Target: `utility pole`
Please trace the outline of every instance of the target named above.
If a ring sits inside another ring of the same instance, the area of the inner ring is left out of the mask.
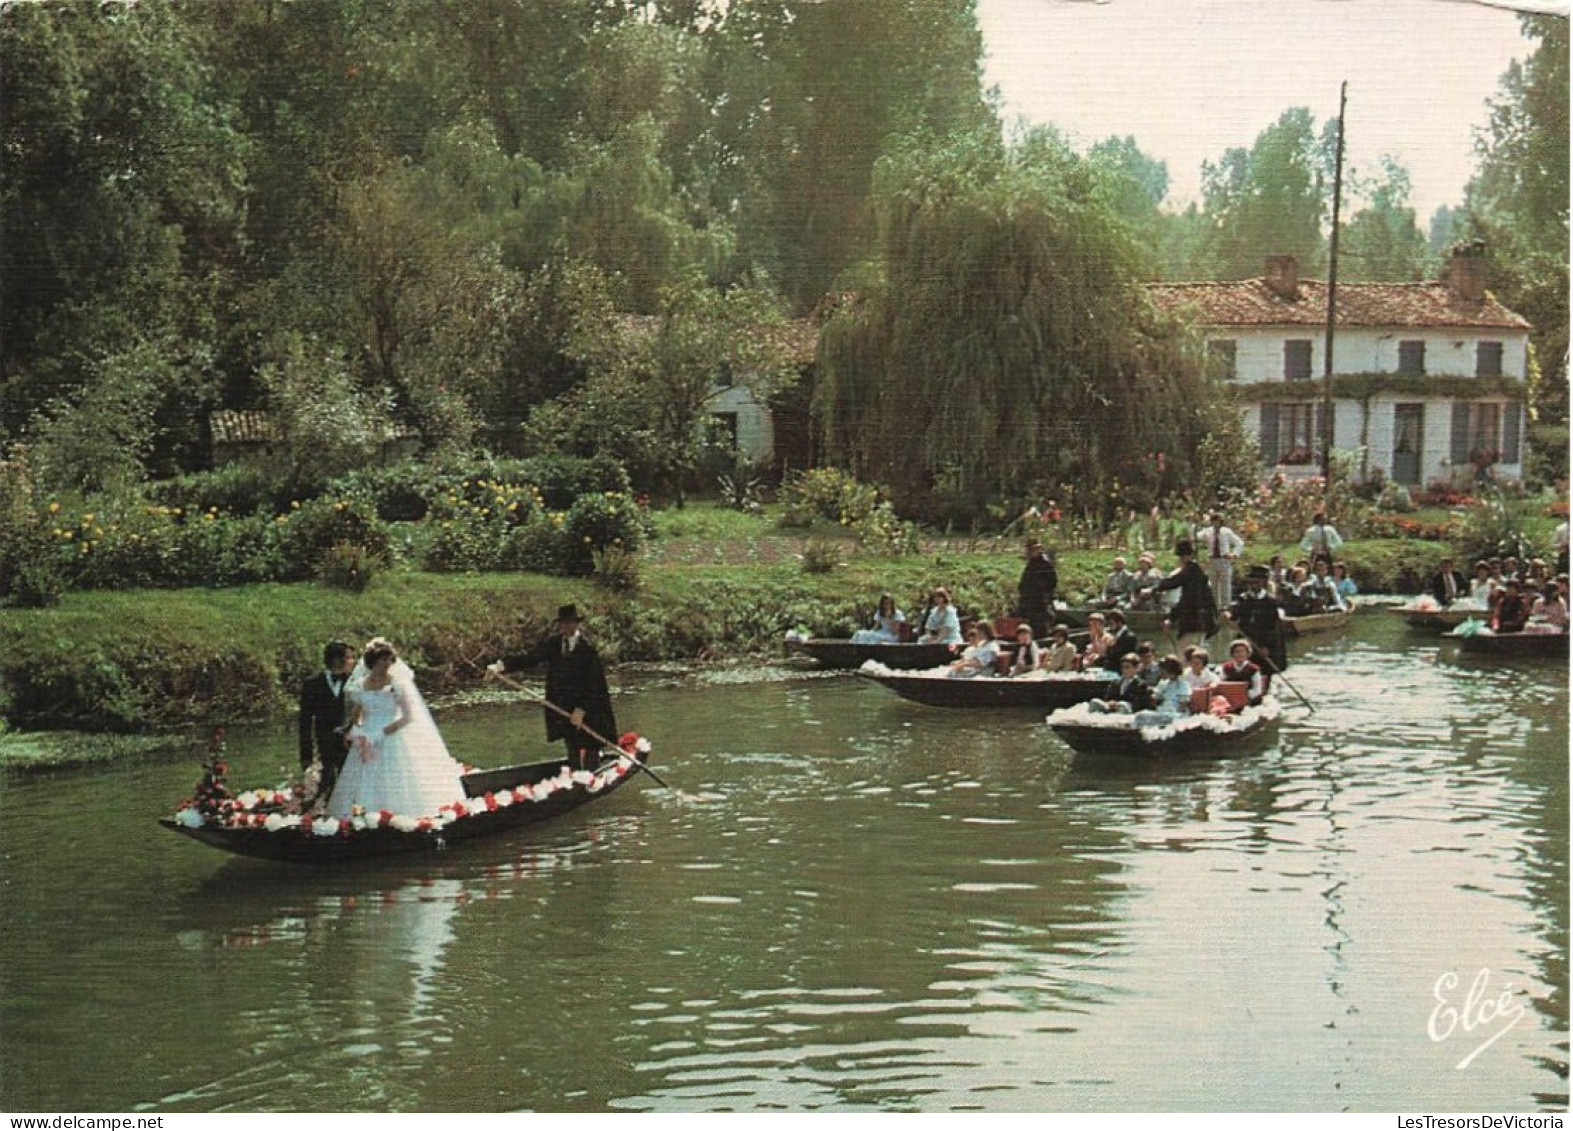
[[[1334,175],[1332,220],[1329,251],[1326,321],[1324,346],[1323,419],[1321,434],[1324,495],[1331,492],[1331,458],[1334,430],[1333,376],[1334,372],[1334,345],[1338,254],[1341,204],[1341,191],[1344,150],[1344,124],[1347,93],[1347,79],[1341,85]]]

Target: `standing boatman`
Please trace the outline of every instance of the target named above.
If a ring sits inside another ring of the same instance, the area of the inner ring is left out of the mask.
[[[1270,685],[1272,675],[1279,673],[1289,665],[1283,622],[1283,604],[1268,591],[1269,567],[1257,565],[1248,570],[1245,591],[1231,606],[1225,615],[1252,647],[1251,660],[1263,671],[1263,691]]]
[[[547,703],[545,718],[548,741],[563,739],[571,768],[593,770],[599,766],[602,741],[617,742],[616,724],[604,666],[596,649],[581,632],[582,621],[574,604],[560,606],[553,631],[532,650],[496,661],[486,669],[496,675],[508,670],[546,666],[545,696]]]
[[[1052,554],[1045,552],[1039,539],[1031,539],[1025,545],[1025,563],[1018,585],[1018,604],[1014,614],[1036,626],[1047,626],[1055,623],[1054,604],[1057,588],[1057,570]]]

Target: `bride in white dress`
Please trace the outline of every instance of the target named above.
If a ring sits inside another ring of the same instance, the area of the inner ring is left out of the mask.
[[[435,815],[439,806],[463,797],[462,768],[449,754],[407,666],[398,659],[392,646],[381,639],[371,641],[346,690],[351,728],[348,733],[351,745],[327,806],[329,816],[350,817],[356,806],[373,813],[380,810],[411,816]]]

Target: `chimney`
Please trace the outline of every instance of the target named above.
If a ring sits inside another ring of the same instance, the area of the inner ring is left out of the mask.
[[[1455,244],[1448,264],[1446,281],[1457,297],[1464,301],[1478,303],[1485,298],[1486,245],[1481,239]]]
[[[1288,301],[1295,301],[1299,300],[1298,281],[1298,267],[1296,258],[1292,255],[1271,255],[1266,258],[1265,275],[1264,280],[1269,290],[1277,296]]]

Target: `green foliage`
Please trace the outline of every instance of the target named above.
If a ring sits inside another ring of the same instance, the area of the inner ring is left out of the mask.
[[[639,554],[614,545],[604,549],[592,551],[593,576],[597,584],[613,592],[626,593],[633,592],[641,587],[642,581]]]
[[[1203,210],[1211,236],[1208,252],[1211,263],[1210,277],[1243,278],[1261,274],[1264,254],[1294,254],[1303,269],[1325,261],[1322,226],[1329,195],[1325,187],[1332,174],[1332,137],[1336,136],[1337,121],[1330,121],[1319,137],[1313,115],[1304,106],[1285,110],[1276,121],[1261,132],[1250,149],[1230,148],[1219,161],[1202,163]]]
[[[829,574],[843,564],[842,546],[835,540],[823,538],[812,538],[806,543],[800,556],[803,572],[810,574]]]
[[[587,576],[594,572],[594,553],[614,548],[630,552],[637,550],[646,538],[645,523],[639,508],[631,497],[611,492],[585,494],[579,497],[568,510],[563,520],[565,566],[571,576]]]
[[[319,569],[319,579],[329,587],[358,593],[364,591],[375,577],[387,564],[386,556],[363,545],[349,542],[338,542],[330,546],[322,559]]]
[[[996,136],[978,136],[912,146],[881,161],[874,199],[880,240],[877,275],[857,298],[837,307],[822,331],[815,411],[828,454],[855,472],[876,468],[901,513],[935,524],[972,523],[992,498],[1013,495],[1027,485],[1076,482],[1099,494],[1108,477],[1140,471],[1148,497],[1159,490],[1156,452],[1184,479],[1215,396],[1201,364],[1198,343],[1155,315],[1141,287],[1147,257],[1109,205],[1103,176],[1049,131],[1037,131],[1003,151]]]
[[[1479,497],[1474,505],[1465,512],[1461,526],[1452,541],[1460,557],[1472,561],[1484,558],[1513,556],[1522,561],[1532,558],[1543,546],[1538,547],[1532,534],[1538,524],[1534,515],[1536,504],[1525,500],[1511,499],[1500,491],[1489,491]]]
[[[365,466],[392,437],[391,401],[385,392],[374,392],[360,387],[343,352],[295,334],[285,334],[275,344],[272,358],[262,366],[258,377],[268,395],[272,420],[285,463],[297,483],[320,484]]]
[[[373,509],[362,501],[321,498],[304,502],[285,516],[279,526],[283,579],[301,580],[317,576],[325,556],[336,543],[352,543],[378,555],[389,554],[390,540],[385,526],[379,522]]]
[[[871,516],[880,501],[880,488],[859,482],[853,475],[839,469],[826,467],[813,469],[794,475],[782,486],[779,497],[783,507],[780,521],[783,526],[807,528],[822,519],[848,526],[860,525]]]

